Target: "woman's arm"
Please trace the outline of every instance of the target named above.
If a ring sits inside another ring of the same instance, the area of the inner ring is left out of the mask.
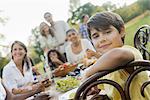
[[[31,86],[26,86],[19,88],[14,88],[13,87],[12,92],[14,95],[18,94],[22,94],[31,92],[36,91],[43,91],[44,89],[44,85],[42,83],[38,83],[36,84],[35,84]]]
[[[112,69],[118,66],[124,65],[134,60],[134,54],[133,56],[132,52],[129,51],[121,48],[117,48],[113,49],[104,54],[99,58],[95,64],[91,66],[87,69],[86,68],[85,77],[88,77],[92,75],[97,72],[104,70],[107,70]]]
[[[6,91],[7,97],[6,95],[6,100],[23,100],[31,96],[32,96],[37,93],[41,92],[41,91],[40,87],[34,90],[27,92],[28,93],[16,94],[16,95],[11,93],[7,88],[3,85]]]

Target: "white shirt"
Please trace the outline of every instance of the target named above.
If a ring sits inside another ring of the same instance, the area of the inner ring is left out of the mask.
[[[40,40],[40,46],[44,51],[45,48],[52,49],[54,49],[57,45],[58,47],[58,43],[55,37],[53,37],[50,35],[49,34],[47,38],[43,36],[41,36],[39,40]]]
[[[65,40],[66,40],[66,31],[69,30],[69,26],[66,22],[62,21],[57,21],[55,22],[54,23],[54,27],[53,25],[54,29],[55,34],[54,34],[58,42],[58,44],[62,44],[63,42],[64,44],[65,42],[65,44],[59,47],[59,52],[64,53],[65,51],[65,47],[68,43],[66,45]]]
[[[1,78],[0,80],[0,100],[5,100],[6,96],[6,92],[4,88],[1,83]]]
[[[30,67],[31,68],[27,70],[26,63],[23,68],[24,77],[22,74],[16,66],[16,65],[12,59],[4,68],[3,71],[3,75],[2,75],[5,86],[11,91],[13,88],[17,88],[27,85],[29,83],[34,81],[33,75],[32,72],[32,68]]]
[[[94,52],[95,50],[93,46],[89,40],[85,39],[81,39],[81,41],[82,51],[78,54],[74,54],[72,51],[71,44],[68,45],[65,50],[66,52],[66,54],[68,62],[73,63],[78,63],[83,59],[86,54],[86,50],[89,49],[93,50]]]

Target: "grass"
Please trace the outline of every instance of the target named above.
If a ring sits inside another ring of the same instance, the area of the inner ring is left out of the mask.
[[[125,44],[133,46],[135,45],[133,44],[134,42],[134,35],[138,29],[139,28],[143,25],[148,24],[146,25],[150,25],[150,11],[146,11],[146,12],[139,16],[133,19],[127,23],[125,25],[126,29],[126,33]]]

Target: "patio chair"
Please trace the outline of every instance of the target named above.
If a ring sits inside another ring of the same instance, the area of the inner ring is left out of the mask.
[[[131,68],[132,66],[132,68],[136,66],[139,66],[139,68],[138,68],[131,74],[130,75],[125,84],[124,90],[118,83],[117,83],[111,80],[105,79],[100,79],[100,78],[117,70],[123,69],[125,67],[121,66],[114,69],[100,72],[97,73],[88,78],[78,89],[75,96],[74,100],[86,100],[87,98],[87,94],[90,89],[91,91],[91,88],[98,85],[99,84],[109,84],[115,87],[119,92],[121,96],[122,100],[131,100],[130,95],[129,89],[131,84],[132,79],[139,73],[142,71],[146,71],[146,70],[150,71],[150,61],[148,60],[143,60],[139,61],[134,61],[126,65],[127,66]],[[90,100],[109,100],[108,98],[106,99],[99,99],[102,98],[102,95],[98,95],[100,94],[98,93],[94,95],[93,96]],[[144,83],[143,84],[141,87],[141,95],[144,96],[144,89],[150,82],[150,81],[148,81]]]
[[[89,90],[90,91],[92,87],[97,86],[99,84],[109,84],[115,87],[119,92],[122,100],[131,100],[130,96],[130,92],[129,90],[131,83],[132,79],[139,73],[143,71],[150,71],[150,38],[150,26],[148,25],[143,25],[142,27],[138,29],[139,30],[135,33],[134,40],[134,46],[141,52],[144,59],[145,60],[138,61],[134,61],[126,65],[127,66],[131,68],[133,68],[137,66],[139,66],[139,68],[135,69],[130,75],[127,80],[125,84],[125,87],[123,88],[117,83],[111,80],[105,79],[99,79],[102,77],[113,72],[118,70],[126,68],[124,66],[120,66],[114,69],[110,70],[102,71],[95,74],[88,78],[78,89],[75,96],[74,100],[86,100],[88,95],[87,95]],[[93,95],[90,100],[111,100],[108,98],[103,97],[105,96],[98,94],[100,93],[97,93]],[[141,94],[144,98],[144,89],[150,82],[150,81],[148,81],[144,83],[143,84],[141,87]]]
[[[135,34],[134,39],[134,47],[138,49],[142,54],[143,55],[143,59],[148,60],[150,60],[150,26],[148,25],[143,25],[143,26],[139,28]]]

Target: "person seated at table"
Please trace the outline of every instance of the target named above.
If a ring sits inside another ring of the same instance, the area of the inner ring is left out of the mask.
[[[48,61],[48,65],[50,66],[51,70],[55,70],[57,68],[59,68],[57,67],[65,63],[66,62],[66,58],[58,51],[54,49],[52,49],[48,51],[47,55]]]
[[[4,67],[2,76],[4,84],[8,89],[8,90],[14,94],[20,94],[27,93],[31,91],[39,90],[39,88],[41,92],[42,91],[44,90],[44,84],[42,83],[33,84],[34,80],[32,70],[31,63],[28,57],[27,56],[27,49],[26,47],[22,42],[18,41],[14,41],[12,45],[11,46],[11,52],[12,58],[10,62]]]
[[[82,63],[82,61],[86,54],[86,50],[89,49],[95,51],[95,50],[93,46],[89,40],[87,39],[81,39],[78,32],[74,29],[70,29],[66,32],[67,36],[67,40],[70,41],[70,45],[69,43],[68,45],[65,49],[67,58],[67,61],[71,63]]]
[[[29,97],[34,95],[35,94],[40,92],[41,91],[40,88],[37,88],[37,90],[31,91],[27,93],[19,94],[15,94],[17,95],[12,94],[6,87],[6,85],[5,87],[2,83],[1,77],[0,79],[0,100],[23,100]],[[48,97],[45,93],[45,97],[47,97],[48,99]],[[40,98],[40,96],[36,97],[39,98]],[[47,98],[46,100],[48,100]]]
[[[101,71],[106,70],[112,69],[118,66],[125,65],[130,62],[133,61],[138,60],[142,60],[142,56],[140,52],[135,48],[131,46],[125,45],[124,46],[125,30],[124,22],[122,19],[118,14],[111,12],[100,12],[93,16],[88,22],[88,25],[87,23],[90,32],[92,41],[96,49],[96,51],[102,53],[102,56],[98,59],[96,63],[89,67],[90,68],[85,69],[85,74],[83,75],[83,79],[84,79],[96,73]],[[131,99],[132,100],[150,100],[150,87],[148,86],[146,87],[144,91],[145,97],[142,97],[142,96],[140,92],[140,88],[142,84],[143,83],[149,79],[147,72],[141,72],[134,78],[130,87]],[[109,79],[114,81],[118,83],[123,87],[124,87],[128,77],[133,71],[128,69],[123,69],[125,70],[121,70],[111,73],[104,77],[103,78]],[[104,89],[111,100],[120,100],[121,98],[119,94],[116,89],[112,86],[105,84],[104,85]]]

